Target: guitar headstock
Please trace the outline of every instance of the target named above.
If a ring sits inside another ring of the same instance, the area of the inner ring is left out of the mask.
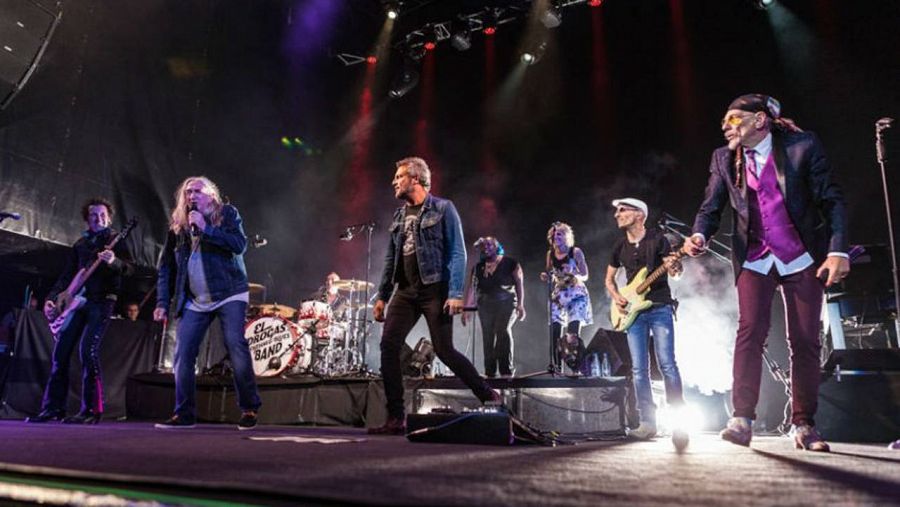
[[[118,234],[118,240],[122,240],[126,238],[137,224],[138,222],[137,217],[132,217],[126,224],[126,225]]]

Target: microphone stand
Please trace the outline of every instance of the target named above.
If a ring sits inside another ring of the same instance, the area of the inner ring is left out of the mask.
[[[368,308],[369,300],[369,285],[371,265],[372,235],[376,225],[374,221],[363,223],[355,224],[345,227],[345,233],[341,235],[341,239],[347,241],[352,241],[355,236],[361,232],[365,231],[367,243],[364,296],[362,325],[358,339],[358,344],[360,348],[361,362],[359,368],[363,375],[367,375],[370,373],[366,360],[369,325]]]
[[[892,267],[892,276],[894,296],[894,324],[895,332],[894,339],[900,345],[900,280],[898,276],[897,253],[895,247],[895,241],[893,231],[892,216],[886,174],[886,160],[882,132],[891,127],[892,119],[888,118],[882,118],[875,123],[876,143],[876,157],[880,168],[883,186],[885,207],[887,215],[887,221]],[[888,348],[892,346],[891,341],[888,339]]]

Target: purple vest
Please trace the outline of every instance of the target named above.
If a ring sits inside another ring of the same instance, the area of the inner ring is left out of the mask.
[[[758,178],[747,164],[746,179],[748,187],[749,225],[747,261],[755,261],[772,252],[782,262],[788,263],[800,257],[806,250],[786,208],[777,180],[774,158],[771,153]]]

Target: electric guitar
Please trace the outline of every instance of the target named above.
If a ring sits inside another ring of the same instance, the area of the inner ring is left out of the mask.
[[[83,306],[87,300],[82,294],[84,285],[103,261],[98,257],[90,266],[80,269],[76,274],[66,289],[58,295],[52,307],[43,309],[48,322],[54,339],[58,339],[59,334],[68,326],[76,310]],[[127,237],[137,223],[137,218],[132,218],[121,232],[115,235],[103,249],[112,250],[118,242]]]
[[[621,310],[614,300],[610,309],[610,320],[615,331],[625,332],[633,323],[639,313],[651,307],[653,303],[645,298],[645,294],[651,285],[667,270],[663,263],[648,275],[648,268],[643,266],[629,283],[618,291],[628,302],[624,310]],[[683,250],[679,250],[673,254],[676,261],[687,254]]]

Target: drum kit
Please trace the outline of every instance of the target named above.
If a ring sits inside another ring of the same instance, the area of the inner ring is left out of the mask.
[[[331,286],[338,291],[331,304],[321,299],[303,300],[297,308],[276,304],[250,304],[244,335],[248,342],[255,374],[260,377],[312,374],[322,377],[336,377],[367,373],[364,358],[369,303],[366,298],[374,284],[360,280],[337,280]]]

